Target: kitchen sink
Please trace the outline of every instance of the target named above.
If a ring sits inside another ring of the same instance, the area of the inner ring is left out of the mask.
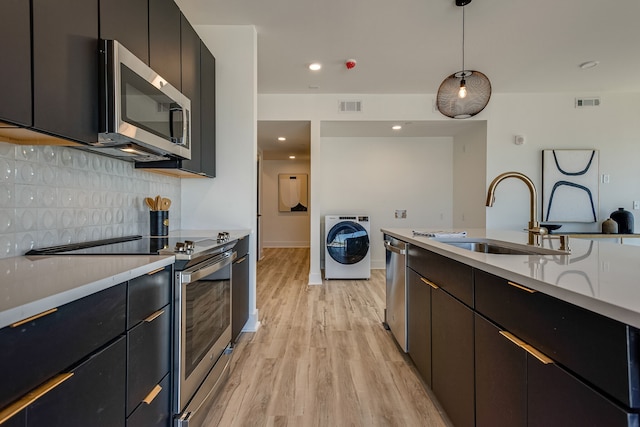
[[[566,252],[549,248],[540,247],[488,239],[476,239],[458,238],[456,239],[433,239],[433,240],[460,248],[475,252],[490,254],[509,255],[566,255]]]

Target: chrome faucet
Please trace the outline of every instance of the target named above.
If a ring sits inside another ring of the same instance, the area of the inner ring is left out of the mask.
[[[486,203],[487,208],[493,206],[495,199],[495,190],[498,184],[505,179],[510,178],[516,178],[521,180],[528,186],[530,193],[530,218],[527,229],[528,233],[528,244],[533,245],[540,246],[540,236],[548,234],[548,230],[540,225],[537,219],[537,191],[532,180],[522,173],[516,172],[506,172],[497,176],[489,185]]]

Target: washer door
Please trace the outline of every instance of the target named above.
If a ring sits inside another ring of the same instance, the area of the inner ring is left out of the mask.
[[[327,253],[338,263],[347,265],[359,263],[367,255],[369,248],[369,238],[367,232],[360,224],[350,221],[344,221],[333,226],[327,234],[326,243]]]

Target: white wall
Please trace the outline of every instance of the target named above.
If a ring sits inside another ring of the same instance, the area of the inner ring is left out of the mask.
[[[487,141],[487,183],[500,173],[510,170],[520,171],[532,178],[537,187],[541,189],[542,150],[554,148],[584,148],[600,150],[600,174],[610,174],[610,184],[600,184],[599,223],[618,207],[625,207],[631,211],[633,200],[640,200],[640,169],[636,165],[640,152],[638,137],[640,133],[640,122],[637,117],[640,103],[640,94],[600,93],[601,106],[578,109],[574,108],[574,96],[590,96],[588,94],[502,95],[491,101],[491,118],[488,122]],[[518,229],[525,224],[528,217],[528,193],[523,183],[516,180],[509,180],[500,184],[496,193],[496,201],[493,208],[487,208],[487,227]],[[600,229],[600,223],[586,224],[563,224],[563,230],[575,230],[596,231]],[[521,146],[513,145],[513,137],[516,133],[526,135],[526,144]],[[632,211],[637,217],[640,211]]]
[[[454,139],[453,154],[453,226],[460,229],[479,228],[484,228],[486,221],[485,196],[487,133],[486,122],[478,122],[479,126],[456,135]]]
[[[320,211],[322,216],[334,214],[362,214],[370,216],[371,268],[384,268],[385,258],[381,228],[398,227],[417,228],[428,227],[445,229],[452,227],[453,189],[453,169],[452,138],[321,138],[319,181],[320,189]],[[407,210],[407,219],[394,219],[396,209]],[[321,256],[324,260],[324,230],[323,226]]]
[[[276,94],[257,95],[255,30],[251,27],[197,26],[196,30],[217,58],[218,152],[218,179],[183,183],[182,223],[202,227],[213,226],[254,228],[256,207],[255,186],[256,120],[306,120],[311,122],[310,243],[310,283],[321,283],[320,269],[322,212],[326,209],[320,197],[323,190],[321,121],[326,120],[442,120],[443,116],[433,109],[434,94],[395,95],[329,94],[308,95]],[[640,133],[640,122],[637,118],[640,93],[604,93],[569,94],[494,94],[488,106],[478,115],[468,120],[486,121],[486,151],[485,168],[484,184],[467,190],[454,183],[454,209],[451,220],[459,224],[458,208],[472,211],[473,224],[481,222],[482,213],[473,209],[485,209],[487,228],[523,229],[528,219],[528,195],[523,184],[515,180],[504,181],[498,188],[495,206],[487,209],[480,205],[489,182],[499,173],[509,170],[517,170],[529,175],[540,188],[541,182],[541,150],[548,148],[594,148],[600,150],[600,172],[610,174],[610,184],[601,185],[599,215],[602,220],[619,205],[630,210],[631,200],[640,200],[640,169],[635,165],[640,149],[637,138]],[[358,114],[338,113],[338,100],[357,99],[363,101],[363,112]],[[601,96],[602,106],[594,108],[574,109],[575,96]],[[526,135],[527,143],[519,147],[513,144],[514,135]],[[458,153],[453,157],[456,170],[464,160]],[[465,137],[453,143],[455,147],[464,146]],[[403,194],[408,200],[411,196],[412,189],[408,187]],[[464,199],[473,200],[471,207],[462,203]],[[598,224],[592,224],[590,229],[598,229]]]
[[[487,121],[485,185],[467,189],[456,187],[456,206],[465,197],[476,199],[473,206],[478,206],[484,198],[488,184],[499,173],[510,170],[520,171],[530,176],[539,188],[541,187],[541,150],[549,148],[594,148],[600,150],[600,172],[610,174],[610,184],[602,184],[600,190],[600,221],[619,206],[631,209],[631,200],[640,200],[640,169],[633,163],[639,158],[640,144],[636,143],[640,131],[640,122],[636,117],[640,103],[640,93],[621,94],[617,93],[581,94],[520,94],[512,95],[494,94],[487,108],[470,120]],[[433,95],[292,95],[263,94],[258,97],[258,120],[310,120],[312,124],[312,172],[311,193],[321,191],[324,177],[314,172],[322,170],[321,141],[319,129],[323,120],[442,120],[442,116],[432,108]],[[506,180],[498,188],[494,207],[486,209],[486,228],[521,230],[526,224],[529,216],[528,193],[523,183],[515,180]],[[318,212],[311,216],[311,262],[310,283],[318,283],[320,266],[321,238],[313,232],[320,229],[321,217]],[[363,112],[359,114],[343,114],[338,112],[337,106],[340,99],[363,100]],[[578,96],[600,96],[602,103],[601,107],[574,109],[574,98]],[[600,224],[565,224],[563,230],[582,229],[597,230]],[[518,146],[512,143],[515,135],[526,135],[526,145]],[[480,222],[481,213],[474,212],[473,224]],[[408,187],[404,193],[407,199],[411,197],[412,189]],[[324,211],[325,206],[315,204],[316,209]],[[454,211],[455,224],[459,226],[459,219]],[[461,160],[461,156],[455,156],[456,162]]]
[[[310,162],[306,160],[263,160],[262,189],[262,238],[264,247],[310,247],[310,217],[309,212],[278,212],[278,174],[305,174],[310,175]]]
[[[186,229],[250,230],[250,319],[245,330],[253,330],[258,327],[258,316],[255,299],[256,227],[257,203],[256,197],[257,191],[257,108],[256,104],[257,82],[257,35],[254,26],[195,26],[195,30],[216,59],[216,179],[182,179],[182,226]]]

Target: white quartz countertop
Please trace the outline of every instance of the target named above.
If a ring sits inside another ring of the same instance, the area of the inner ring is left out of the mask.
[[[23,256],[0,259],[0,270],[2,274],[0,284],[0,328],[50,309],[73,301],[147,273],[173,263],[176,259],[171,255],[85,255],[76,255],[70,256],[57,255],[53,256]],[[237,240],[249,235],[251,230],[180,230],[170,231],[169,236],[185,240],[192,238],[216,238],[219,232],[228,231],[230,241]]]
[[[0,284],[0,328],[42,312],[62,305],[174,263],[174,256],[149,256],[143,255],[121,256],[57,256],[24,256],[0,259],[0,270],[2,274]]]
[[[567,255],[505,255],[478,253],[437,241],[429,237],[414,236],[413,231],[430,231],[426,229],[418,229],[382,228],[382,232],[399,239],[512,281],[640,329],[640,247],[603,241],[572,238],[570,240],[571,253]],[[466,230],[467,236],[458,239],[485,238],[523,244],[527,242],[527,232],[473,229]],[[544,238],[543,247],[559,249],[559,239]]]

